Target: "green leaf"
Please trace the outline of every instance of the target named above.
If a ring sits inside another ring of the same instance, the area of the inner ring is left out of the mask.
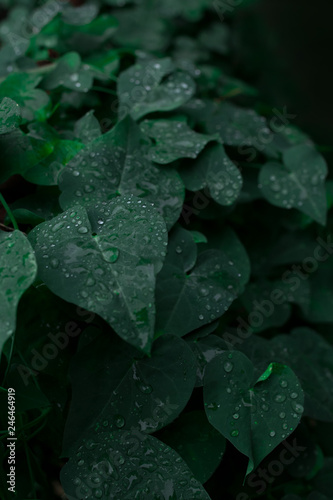
[[[88,92],[93,83],[93,79],[88,70],[81,63],[80,55],[76,52],[69,52],[60,58],[57,62],[56,68],[43,79],[42,84],[45,89],[51,90],[62,87],[80,92]]]
[[[257,148],[261,148],[272,140],[273,134],[269,129],[266,119],[258,115],[254,110],[242,108],[228,102],[224,102],[219,105],[212,105],[208,106],[206,118],[205,122],[208,133],[218,133],[221,138],[223,143],[230,146],[253,146]]]
[[[229,52],[230,38],[231,33],[229,28],[226,24],[218,23],[213,23],[206,29],[200,33],[199,38],[200,43],[210,50],[219,54],[225,55]]]
[[[210,141],[216,140],[216,136],[210,136],[194,132],[187,124],[185,119],[173,119],[171,120],[146,120],[141,123],[141,129],[144,134],[154,139],[155,143],[150,149],[149,154],[151,159],[155,162],[162,164],[166,164],[185,157],[192,158],[196,158],[200,152],[206,145]]]
[[[191,167],[189,166],[184,167],[180,170],[180,174],[184,182],[186,188],[192,191],[196,191],[208,187],[211,195],[215,201],[223,206],[227,206],[233,204],[237,199],[240,193],[242,186],[242,177],[238,169],[232,161],[230,160],[221,144],[214,144],[203,151],[195,161]]]
[[[61,483],[68,498],[80,498],[96,496],[103,500],[111,498],[120,498],[124,500],[131,500],[135,497],[170,500],[210,500],[208,495],[198,481],[194,479],[193,475],[181,458],[176,452],[154,437],[135,431],[119,431],[101,434],[93,437],[88,436],[71,456],[69,461],[61,471]]]
[[[93,141],[68,164],[61,174],[59,180],[59,186],[62,192],[60,199],[60,204],[64,209],[76,205],[88,205],[96,202],[109,200],[118,194],[126,195],[133,194],[141,199],[154,204],[166,221],[169,228],[176,222],[181,212],[184,196],[184,189],[183,184],[177,172],[166,169],[161,170],[150,162],[146,157],[145,152],[144,137],[141,133],[139,127],[128,117],[116,125],[112,130]]]
[[[0,334],[0,351],[2,351],[3,345],[14,332],[16,327],[16,312],[19,301],[21,297],[26,290],[33,282],[35,278],[37,270],[36,261],[33,250],[29,242],[22,232],[18,231],[14,231],[11,233],[0,232],[0,246],[1,294],[0,311],[2,320]]]
[[[0,182],[4,181],[15,174],[19,174],[24,175],[26,171],[27,171],[36,165],[52,153],[54,148],[53,145],[44,140],[38,139],[25,134],[19,129],[18,129],[13,132],[0,136],[0,144],[2,159],[2,166],[0,174]]]
[[[204,390],[205,411],[211,424],[242,453],[249,458],[247,474],[257,467],[266,456],[287,437],[291,434],[298,424],[303,412],[304,395],[296,376],[289,367],[275,363],[271,363],[263,374],[256,380],[254,376],[254,368],[250,360],[242,353],[236,351],[232,353],[223,353],[213,359],[207,366],[205,371]]]
[[[0,135],[5,134],[13,131],[20,126],[21,119],[21,113],[19,105],[11,99],[7,97],[2,99],[0,106]]]
[[[118,94],[120,103],[119,114],[122,117],[129,113],[136,120],[141,118],[145,115],[157,111],[169,111],[177,108],[186,102],[193,96],[195,89],[195,85],[192,79],[188,74],[178,71],[168,76],[162,82],[162,79],[172,71],[174,67],[170,58],[156,59],[136,64],[120,74],[118,81]]]
[[[264,165],[260,173],[259,180],[262,192],[267,200],[274,205],[284,208],[296,208],[324,226],[325,225],[327,208],[326,203],[326,197],[324,180],[327,174],[327,166],[324,159],[313,147],[306,145],[300,145],[287,149],[283,154],[283,164],[270,162]]]
[[[239,278],[240,274],[234,261],[227,259],[225,254],[218,250],[208,250],[200,254],[197,260],[194,240],[191,245],[183,235],[186,231],[176,229],[170,234],[167,257],[162,270],[158,275],[156,289],[157,319],[156,327],[158,332],[171,333],[180,336],[211,322],[225,313],[237,296],[240,290]]]
[[[98,138],[102,133],[99,121],[95,118],[94,114],[94,110],[91,110],[75,123],[74,131],[75,135],[81,143],[87,144],[94,140]]]
[[[290,279],[285,281],[270,281],[264,279],[249,284],[241,298],[241,302],[249,314],[248,319],[254,332],[258,332],[263,331],[269,328],[281,326],[286,323],[291,314],[291,303],[297,304],[305,314],[309,311],[311,296],[311,289],[308,281],[299,281],[298,286],[294,287],[294,281]]]
[[[155,209],[134,197],[121,196],[107,202],[95,205],[86,210],[82,207],[68,210],[57,217],[36,227],[29,235],[35,249],[37,261],[39,265],[39,276],[55,294],[66,300],[100,315],[110,324],[120,336],[133,345],[146,352],[150,351],[154,328],[154,299],[155,275],[160,270],[165,255],[166,231],[164,222]]]
[[[221,461],[225,451],[226,442],[224,437],[210,425],[204,412],[202,411],[193,411],[181,415],[175,422],[159,433],[159,439],[172,448],[180,455],[187,464],[193,473],[195,478],[203,484],[211,477]]]
[[[115,16],[118,22],[118,28],[113,38],[117,44],[123,47],[137,49],[139,48],[150,53],[158,52],[164,49],[168,43],[170,35],[167,30],[167,24],[163,18],[156,16],[154,9],[149,8],[123,8],[116,11]]]
[[[127,429],[137,429],[141,432],[152,433],[172,422],[180,413],[188,402],[194,387],[196,370],[194,356],[184,341],[173,336],[162,336],[154,342],[151,357],[141,357],[140,353],[116,338],[105,335],[99,336],[79,351],[73,360],[70,371],[73,391],[73,399],[65,429],[64,444],[66,451],[83,435],[88,432],[92,435],[108,430]]]
[[[31,121],[34,119],[45,121],[49,114],[50,100],[48,95],[42,89],[36,89],[42,78],[40,76],[26,73],[11,73],[5,80],[0,83],[0,100],[6,97],[9,97],[17,103],[20,107],[23,121]]]
[[[333,347],[312,329],[303,327],[294,329],[289,335],[278,335],[270,340],[264,339],[254,336],[240,346],[240,348],[252,361],[259,370],[267,364],[268,360],[287,364],[292,368],[300,380],[305,396],[305,414],[316,420],[333,422],[333,390],[331,382],[333,378]]]

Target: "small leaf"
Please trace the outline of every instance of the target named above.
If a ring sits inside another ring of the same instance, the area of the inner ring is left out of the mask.
[[[93,79],[89,72],[81,65],[81,58],[79,54],[75,52],[70,52],[59,58],[55,69],[51,72],[43,79],[42,84],[44,88],[50,90],[55,89],[61,86],[68,89],[74,90],[78,92],[88,92],[92,85]]]
[[[250,360],[242,353],[236,351],[231,353],[223,353],[213,359],[207,366],[205,371],[204,390],[205,411],[211,424],[242,453],[249,457],[247,475],[277,446],[292,433],[297,426],[303,413],[304,395],[296,376],[289,367],[275,363],[271,363],[263,374],[256,381],[254,377],[254,368]]]
[[[326,197],[324,180],[327,174],[327,166],[324,159],[313,147],[306,145],[301,145],[288,148],[283,155],[283,164],[270,162],[263,166],[260,173],[259,180],[262,192],[268,201],[274,205],[285,208],[296,208],[321,224],[325,226],[327,208],[326,203]]]
[[[141,123],[141,130],[148,136],[154,138],[155,145],[150,148],[150,158],[155,162],[162,164],[166,164],[185,157],[191,158],[195,159],[209,141],[216,140],[216,136],[210,136],[198,133],[189,128],[185,120],[176,120],[146,120]]]
[[[26,290],[33,282],[35,278],[37,270],[37,265],[33,250],[29,242],[22,232],[18,231],[14,231],[11,233],[0,232],[0,259],[1,281],[1,294],[0,311],[2,320],[0,331],[0,353],[4,344],[9,337],[14,333],[16,326],[16,312],[19,301],[21,297]]]
[[[49,96],[42,89],[36,89],[42,78],[40,76],[27,73],[12,73],[2,82],[0,84],[0,99],[10,96],[20,107],[23,121],[32,121],[34,118],[43,121],[48,117],[50,102]]]
[[[210,113],[207,109],[206,126],[208,133],[218,133],[221,138],[223,143],[230,146],[248,146],[261,147],[272,140],[273,135],[268,126],[266,119],[258,115],[254,110],[242,108],[228,102],[223,102],[221,105],[209,105]]]
[[[35,248],[40,277],[55,294],[66,300],[98,314],[108,322],[122,338],[138,348],[149,352],[153,336],[155,311],[154,302],[155,274],[161,269],[164,256],[167,236],[164,221],[153,207],[145,204],[136,198],[123,196],[115,198],[107,203],[100,203],[86,210],[80,206],[69,210],[49,221],[39,225],[28,235]]]
[[[18,128],[21,122],[21,114],[19,105],[11,99],[6,97],[0,102],[0,134],[5,134],[11,132],[17,128]]]
[[[242,186],[242,177],[238,169],[232,161],[230,160],[221,144],[216,144],[206,148],[193,163],[192,166],[183,167],[180,171],[181,176],[185,184],[186,188],[192,191],[197,191],[207,186],[213,199],[218,203],[224,206],[233,204],[239,196]]]
[[[120,103],[120,107],[119,111],[121,118],[129,113],[136,120],[141,118],[147,114],[156,111],[169,111],[177,108],[189,100],[195,92],[195,85],[192,79],[188,74],[180,72],[176,72],[170,75],[163,81],[161,80],[174,69],[173,65],[170,58],[156,59],[146,62],[136,64],[120,74],[118,81],[118,92]]]
[[[74,131],[75,135],[82,143],[87,144],[96,139],[102,134],[101,129],[99,122],[94,115],[94,111],[92,110],[87,113],[80,119],[75,123]]]

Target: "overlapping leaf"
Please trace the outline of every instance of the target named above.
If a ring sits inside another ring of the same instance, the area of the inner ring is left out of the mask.
[[[174,68],[170,58],[165,58],[138,63],[127,70],[120,74],[118,81],[118,92],[120,103],[120,107],[119,111],[121,118],[129,113],[134,119],[138,119],[149,113],[156,111],[169,111],[179,107],[190,99],[194,93],[195,89],[195,85],[192,79],[188,74],[181,72],[177,72],[170,74]],[[167,78],[162,82],[163,77]]]
[[[266,199],[274,205],[284,208],[296,208],[321,224],[325,225],[327,206],[324,180],[327,174],[327,166],[323,157],[312,147],[308,145],[300,145],[287,149],[283,154],[283,164],[275,163],[271,162],[264,165],[260,172],[259,181],[261,185],[261,189]]]
[[[197,157],[200,152],[209,141],[216,140],[216,136],[211,136],[197,133],[188,127],[185,119],[176,119],[174,120],[146,120],[142,122],[141,129],[146,135],[154,139],[155,143],[150,149],[149,153],[152,160],[157,163],[166,164],[174,161],[178,159],[187,157],[193,159]]]
[[[184,187],[179,175],[174,170],[160,169],[153,165],[145,156],[146,148],[144,138],[138,127],[128,116],[109,132],[94,140],[68,164],[61,174],[59,181],[59,186],[62,192],[60,199],[60,203],[63,208],[78,205],[86,206],[98,201],[108,200],[119,194],[133,194],[148,202],[153,203],[165,219],[170,228],[180,216],[184,195]]]
[[[186,188],[192,191],[196,191],[208,187],[213,199],[222,205],[227,206],[235,202],[239,195],[242,187],[242,177],[238,169],[226,154],[222,144],[216,144],[208,148],[201,153],[192,166],[187,166],[181,169],[180,173]]]

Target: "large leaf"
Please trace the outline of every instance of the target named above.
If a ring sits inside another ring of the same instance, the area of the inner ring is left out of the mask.
[[[326,203],[325,185],[324,181],[327,174],[327,166],[324,159],[313,147],[306,145],[300,145],[287,149],[283,154],[283,164],[271,162],[264,165],[260,172],[259,181],[261,185],[261,190],[268,201],[274,205],[284,208],[296,208],[321,224],[325,225],[327,208]]]
[[[230,259],[221,250],[209,250],[202,252],[196,260],[196,247],[194,240],[190,241],[185,230],[181,228],[175,228],[170,237],[167,256],[162,270],[158,275],[156,292],[157,310],[157,328],[159,332],[176,334],[182,336],[191,331],[213,321],[226,312],[240,291],[241,287],[239,280],[241,274],[237,268],[237,263]]]
[[[119,114],[122,117],[129,113],[134,119],[138,119],[149,113],[156,111],[169,111],[175,109],[185,103],[193,96],[195,89],[195,85],[192,79],[188,74],[181,72],[176,72],[170,75],[163,81],[161,79],[173,70],[173,65],[169,58],[139,63],[131,67],[120,75],[118,81],[118,92],[120,104]]]
[[[150,149],[150,158],[155,162],[162,164],[166,164],[185,157],[191,158],[195,159],[209,141],[216,140],[216,137],[197,133],[188,126],[185,119],[170,119],[168,120],[146,120],[142,122],[141,129],[145,134],[154,139],[155,143]]]
[[[203,151],[195,161],[192,166],[187,166],[181,169],[180,173],[186,188],[192,191],[196,191],[208,187],[211,195],[216,202],[222,205],[227,206],[233,204],[239,196],[243,184],[240,172],[234,163],[230,160],[221,144],[214,144]]]
[[[0,232],[0,251],[1,293],[0,312],[1,317],[0,340],[0,353],[4,344],[9,337],[14,333],[16,325],[16,313],[18,304],[21,297],[27,288],[31,285],[35,278],[37,270],[37,265],[33,250],[29,242],[22,232],[16,230],[11,233]]]
[[[145,156],[144,138],[139,128],[128,116],[109,132],[94,140],[69,163],[60,175],[59,186],[62,192],[60,199],[60,204],[64,209],[75,205],[82,205],[86,206],[95,202],[108,200],[119,194],[127,195],[132,194],[139,197],[143,200],[153,203],[165,219],[170,228],[180,216],[184,195],[184,187],[179,175],[174,170],[160,169],[151,163]]]
[[[172,422],[181,412],[190,398],[195,382],[195,361],[192,352],[183,340],[173,336],[161,336],[153,345],[151,357],[142,357],[139,352],[117,339],[106,336],[98,337],[80,350],[73,360],[71,368],[71,376],[73,391],[73,398],[65,430],[64,445],[67,451],[86,431],[98,433],[104,430],[131,429],[137,429],[142,432],[151,433]]]
[[[246,455],[249,459],[247,470],[247,475],[277,446],[287,437],[291,434],[299,422],[303,411],[304,396],[297,377],[289,367],[275,363],[271,363],[260,377],[256,379],[252,362],[242,353],[236,351],[231,353],[223,353],[215,357],[206,367],[204,382],[204,397],[206,413],[211,424],[242,453]]]
[[[320,421],[333,421],[333,347],[314,331],[308,328],[296,328],[288,335],[279,335],[270,340],[265,339],[254,336],[244,343],[239,347],[252,361],[259,371],[267,364],[268,360],[287,364],[292,368],[300,380],[305,394],[305,414]]]
[[[154,302],[155,274],[160,270],[165,255],[166,235],[166,228],[163,220],[154,208],[141,202],[136,197],[116,197],[107,203],[100,203],[86,210],[82,207],[69,210],[51,220],[36,227],[29,236],[34,245],[39,266],[39,276],[55,294],[66,300],[98,314],[108,321],[120,336],[135,346],[149,353],[153,336],[155,311]]]
[[[70,460],[63,468],[61,472],[61,482],[69,500],[96,498],[103,500],[112,498],[126,500],[144,500],[148,498],[166,500],[209,500],[209,496],[190,471],[184,462],[176,452],[154,437],[141,433],[137,430],[127,431],[118,430],[114,432],[90,436],[77,448],[76,453],[71,454]]]

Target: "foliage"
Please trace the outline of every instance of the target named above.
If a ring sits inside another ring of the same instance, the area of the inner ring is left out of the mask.
[[[57,499],[63,490],[69,499],[156,499],[175,500],[249,498],[326,500],[332,497],[333,448],[332,435],[333,414],[332,277],[332,184],[324,156],[306,134],[298,130],[285,110],[272,110],[262,103],[255,89],[233,69],[238,47],[233,37],[235,17],[250,1],[236,7],[206,0],[64,1],[36,1],[2,2],[0,80],[1,201],[5,211],[0,235],[1,321],[1,435],[0,452],[5,472],[0,477],[1,499]],[[13,387],[16,395],[16,495],[7,490],[8,452],[7,397]]]

